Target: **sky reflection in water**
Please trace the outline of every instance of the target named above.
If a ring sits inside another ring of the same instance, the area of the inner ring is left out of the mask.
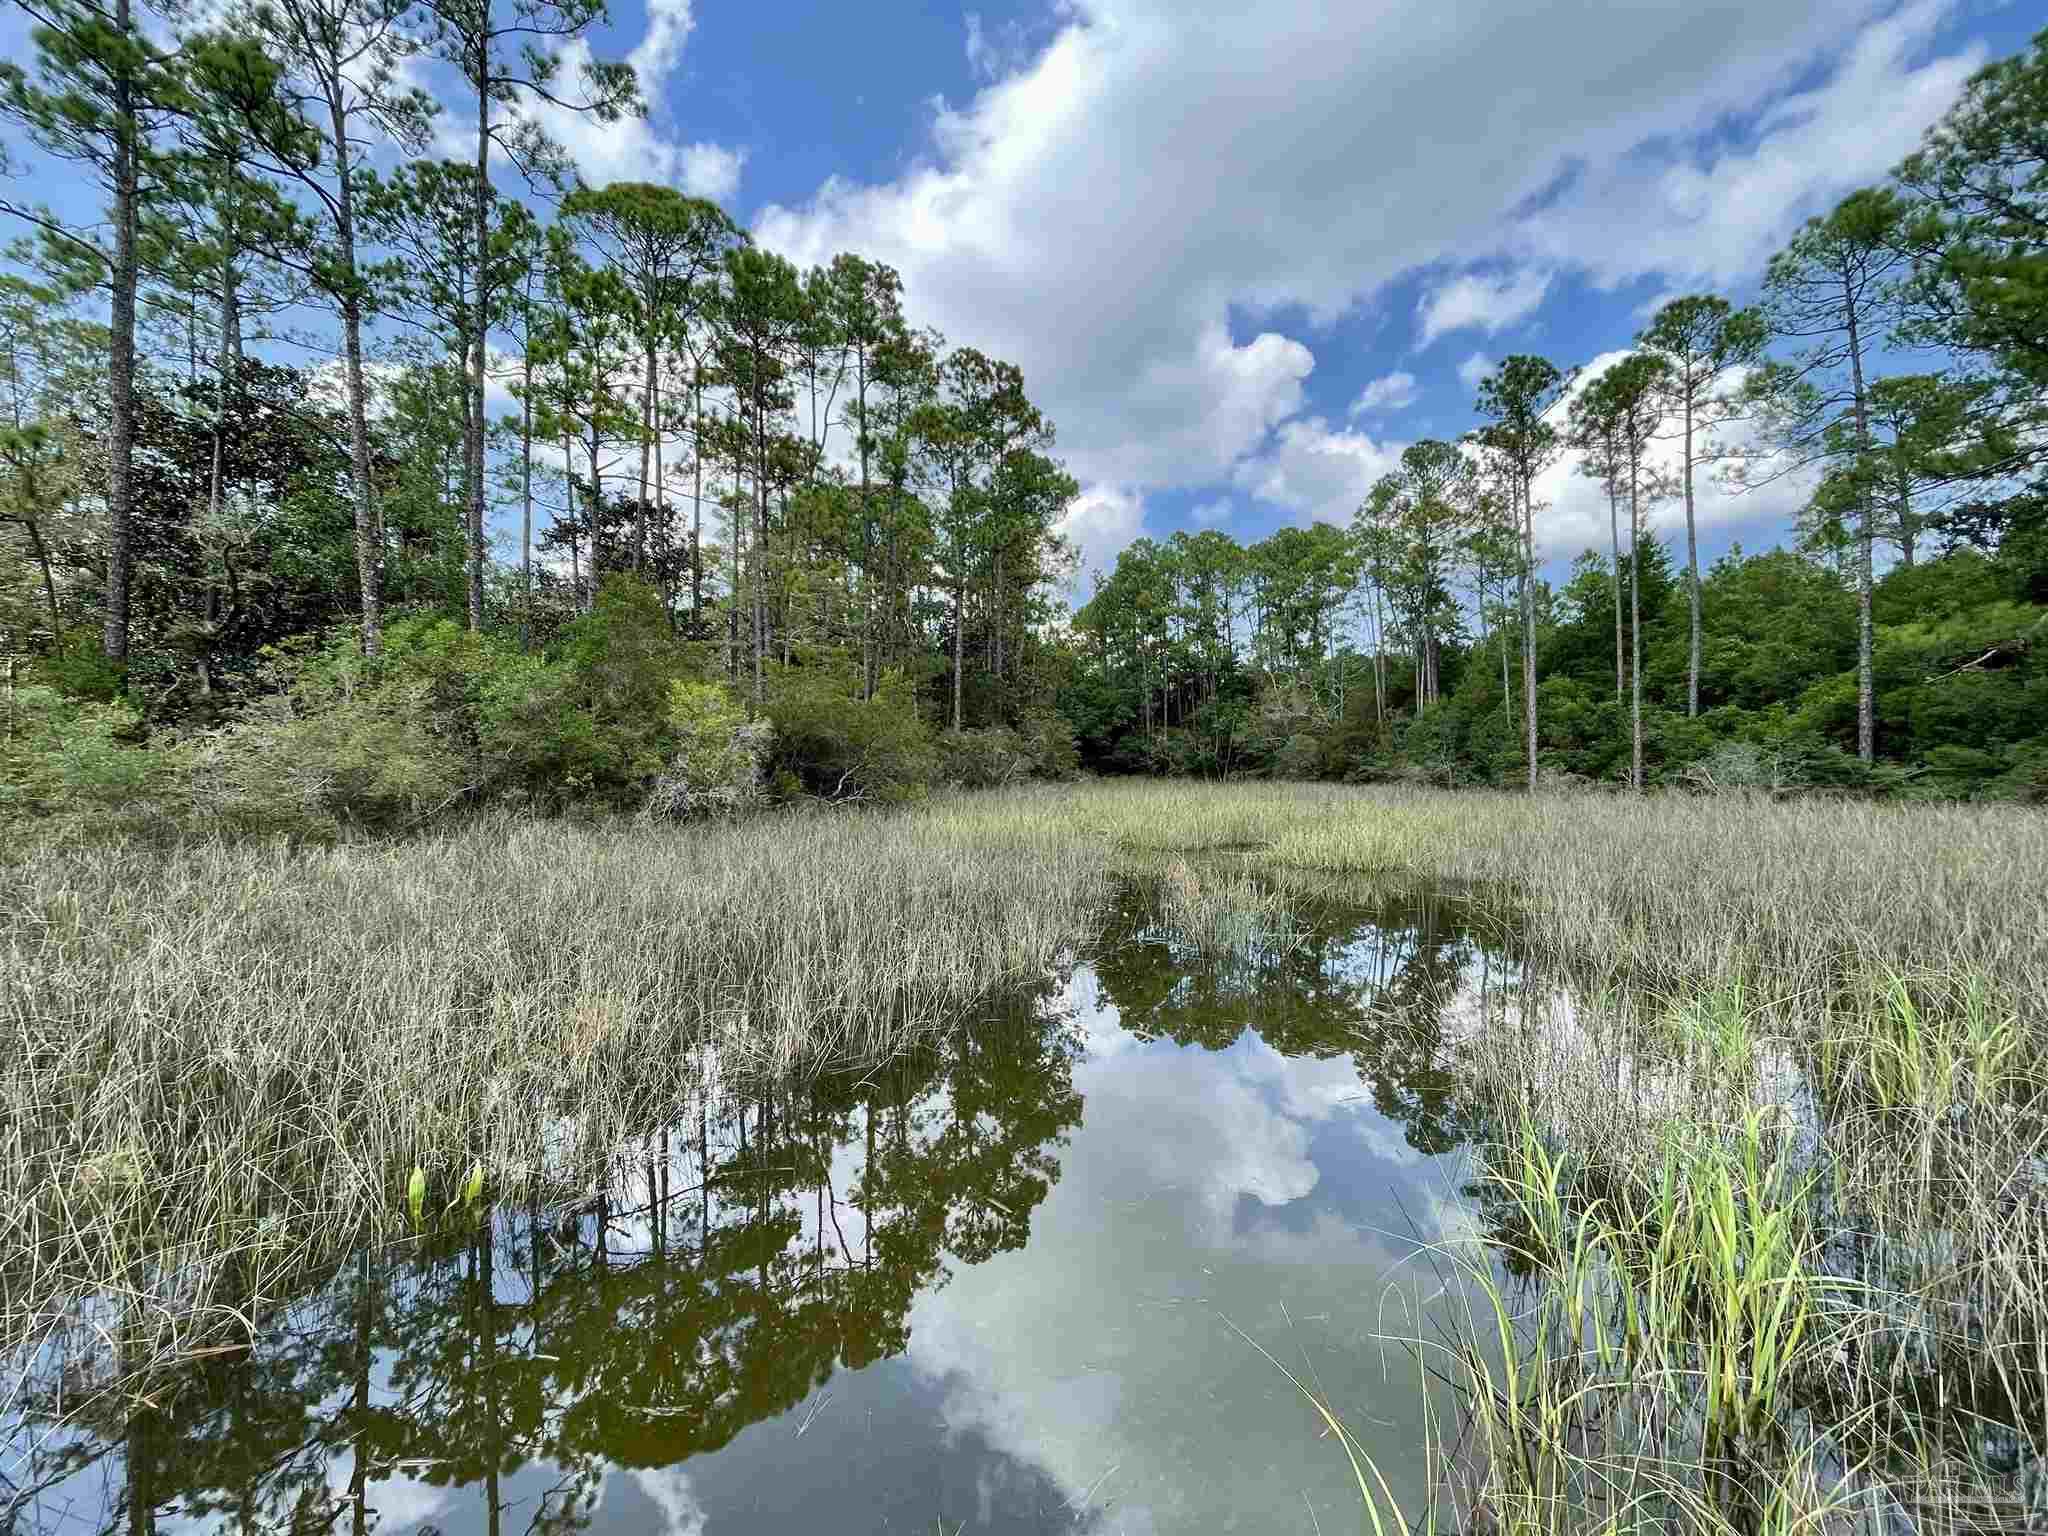
[[[5,1471],[18,1488],[47,1485],[15,1514],[26,1532],[254,1529],[406,1532],[1220,1531],[1344,1528],[1359,1518],[1348,1466],[1295,1388],[1230,1325],[1319,1381],[1410,1503],[1419,1498],[1420,1409],[1413,1365],[1374,1335],[1414,1329],[1412,1301],[1436,1288],[1414,1247],[1463,1214],[1456,1149],[1466,1133],[1445,1055],[1507,973],[1451,897],[1425,893],[1373,911],[1309,903],[1290,918],[1291,934],[1217,962],[1170,944],[1130,892],[1098,957],[927,1057],[797,1090],[721,1102],[634,1151],[599,1209],[555,1215],[500,1209],[487,1229],[446,1233],[421,1252],[358,1257],[277,1317],[249,1356],[202,1364],[140,1406],[62,1427],[53,1379],[39,1382]]]

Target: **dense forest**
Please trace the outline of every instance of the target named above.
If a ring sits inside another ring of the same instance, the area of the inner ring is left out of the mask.
[[[1753,306],[1702,294],[1671,300],[1598,376],[1517,354],[1480,383],[1471,433],[1410,444],[1346,526],[1287,527],[1249,548],[1214,530],[1133,543],[1070,614],[1076,555],[1059,530],[1078,491],[1018,368],[917,327],[897,273],[852,253],[801,272],[712,203],[657,184],[583,185],[538,110],[611,120],[643,109],[630,66],[592,59],[597,0],[266,0],[199,31],[121,0],[16,0],[35,22],[33,59],[0,66],[0,108],[34,156],[30,185],[92,190],[92,218],[0,196],[20,231],[0,287],[0,647],[8,654],[0,814],[298,830],[409,826],[483,800],[694,815],[801,797],[876,799],[1080,770],[1462,783],[1837,787],[1961,797],[2048,798],[2048,39],[1985,70],[1896,176],[1807,224],[1772,262]],[[1695,505],[1701,485],[1791,476],[1814,488],[1787,548],[1699,565]],[[1566,457],[1605,490],[1613,536],[1551,585],[1539,476]],[[1682,549],[1647,533],[1660,505],[1684,505]]]

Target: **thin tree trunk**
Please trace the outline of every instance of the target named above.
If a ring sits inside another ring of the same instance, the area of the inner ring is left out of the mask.
[[[30,515],[20,520],[30,544],[32,556],[39,571],[50,616],[53,649],[60,644],[62,636],[61,613],[53,579],[51,558],[32,510]],[[31,479],[30,502],[32,508],[35,504],[36,494]]]
[[[1523,572],[1522,578],[1523,670],[1527,787],[1533,794],[1538,788],[1538,717],[1533,525],[1533,498],[1530,478],[1526,474],[1521,477]]]
[[[1642,717],[1640,590],[1640,547],[1642,530],[1639,479],[1639,455],[1632,445],[1630,463],[1631,538],[1630,563],[1631,721],[1632,738],[1631,787],[1639,793],[1645,788],[1644,745]]]
[[[133,462],[136,427],[135,373],[138,264],[136,242],[139,193],[138,110],[130,71],[124,66],[113,71],[114,133],[112,180],[113,249],[111,267],[109,385],[110,393],[106,599],[102,643],[107,659],[124,672],[129,658],[132,568]],[[115,0],[115,25],[121,49],[137,42],[129,0]]]
[[[1699,712],[1699,684],[1702,661],[1702,597],[1699,577],[1694,494],[1694,391],[1689,379],[1685,387],[1683,438],[1684,453],[1683,486],[1687,539],[1689,614],[1690,627],[1688,675],[1688,715],[1695,718]]]
[[[757,355],[755,359],[755,447],[756,451],[755,524],[751,560],[753,571],[753,666],[752,695],[754,711],[758,716],[764,700],[765,602],[766,508],[767,502],[765,414],[760,371],[766,361]]]
[[[1874,580],[1874,511],[1866,490],[1859,511],[1858,562],[1858,651],[1857,666],[1858,718],[1857,732],[1859,758],[1868,765],[1874,761],[1874,633],[1872,603]],[[1871,444],[1858,322],[1852,296],[1847,308],[1847,338],[1851,369],[1854,411],[1859,451],[1867,455]]]
[[[964,651],[964,577],[955,574],[953,615],[954,621],[954,663],[952,725],[956,732],[963,728],[964,689],[963,685]],[[1150,712],[1150,699],[1148,686],[1147,703],[1148,721]]]
[[[1913,569],[1915,564],[1917,530],[1910,485],[1906,475],[1902,471],[1897,478],[1896,494],[1901,562],[1904,569]]]
[[[655,426],[656,348],[651,342],[646,350],[643,386],[639,491],[635,522],[633,568],[636,574],[645,569],[648,542],[648,522],[647,513],[650,497],[650,474]]]
[[[1626,682],[1626,665],[1624,651],[1624,625],[1620,569],[1620,551],[1618,531],[1618,494],[1614,478],[1610,473],[1607,486],[1610,505],[1610,529],[1612,549],[1611,583],[1615,618],[1615,683],[1617,705],[1622,701]],[[1610,441],[1610,470],[1612,462]]]
[[[371,1287],[371,1257],[367,1244],[358,1250],[355,1346],[355,1386],[349,1414],[352,1447],[349,1501],[352,1514],[352,1536],[368,1536],[367,1492],[369,1465],[369,1400],[372,1357],[371,1332],[373,1294]]]
[[[533,423],[532,272],[530,265],[526,275],[526,298],[527,312],[524,323],[522,369],[522,546],[521,567],[522,601],[520,640],[522,651],[530,651],[532,636],[532,534],[533,512],[532,477],[533,455]]]
[[[692,366],[693,515],[692,520],[691,582],[691,634],[696,639],[701,631],[702,578],[702,548],[701,527],[703,433],[701,370],[693,357]]]
[[[490,8],[486,2],[478,26],[476,67],[477,117],[476,183],[473,228],[475,279],[470,341],[471,355],[469,390],[471,402],[465,443],[468,480],[466,524],[467,540],[467,614],[469,630],[480,633],[484,617],[484,431],[486,403],[487,334],[489,326],[489,188],[488,171],[490,139],[488,91]]]
[[[1512,718],[1512,698],[1508,657],[1506,649],[1506,633],[1504,625],[1497,633],[1499,645],[1503,690],[1503,704],[1504,716]],[[1503,583],[1503,602],[1505,599],[1505,583]]]
[[[373,498],[362,339],[362,303],[357,281],[352,164],[343,82],[337,73],[323,73],[335,157],[337,261],[349,437],[350,481],[356,551],[362,651],[371,658],[381,654],[381,571],[383,532]]]

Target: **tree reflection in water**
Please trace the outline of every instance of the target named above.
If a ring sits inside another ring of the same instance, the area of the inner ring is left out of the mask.
[[[1084,1108],[1072,1072],[1084,1041],[1067,1001],[1074,977],[1052,976],[919,1055],[801,1083],[712,1092],[631,1143],[591,1198],[575,1210],[505,1207],[384,1252],[360,1251],[294,1301],[266,1309],[252,1347],[198,1360],[139,1394],[80,1403],[107,1344],[98,1338],[56,1339],[22,1383],[0,1497],[0,1532],[155,1531],[159,1526],[365,1533],[459,1511],[465,1529],[564,1532],[587,1527],[614,1470],[669,1469],[727,1446],[748,1427],[824,1401],[828,1381],[906,1352],[912,1304],[963,1266],[1024,1246]],[[1363,1093],[1423,1153],[1451,1150],[1471,1129],[1447,1055],[1460,1008],[1485,1007],[1514,990],[1513,970],[1475,936],[1468,902],[1430,892],[1366,908],[1334,900],[1296,900],[1284,935],[1225,956],[1197,956],[1169,937],[1148,889],[1124,890],[1087,969],[1128,1032],[1221,1051],[1251,1029],[1282,1055],[1355,1059]],[[1020,1508],[1062,1508],[1058,1493],[1012,1467]]]

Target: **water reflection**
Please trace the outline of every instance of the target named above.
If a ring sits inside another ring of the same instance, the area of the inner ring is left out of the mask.
[[[1286,934],[1225,959],[1196,957],[1165,934],[1144,892],[1128,892],[1096,956],[924,1055],[871,1072],[741,1095],[718,1094],[630,1149],[602,1194],[577,1211],[511,1210],[398,1251],[359,1254],[307,1295],[269,1315],[252,1349],[201,1361],[130,1405],[69,1417],[64,1362],[53,1355],[22,1396],[0,1531],[879,1531],[1202,1530],[1356,1518],[1356,1490],[1299,1396],[1228,1324],[1309,1365],[1411,1495],[1420,1445],[1416,1385],[1405,1359],[1374,1341],[1410,1253],[1461,1202],[1438,1158],[1466,1134],[1446,1044],[1502,975],[1459,901],[1427,894],[1368,910],[1331,901],[1298,903]]]

